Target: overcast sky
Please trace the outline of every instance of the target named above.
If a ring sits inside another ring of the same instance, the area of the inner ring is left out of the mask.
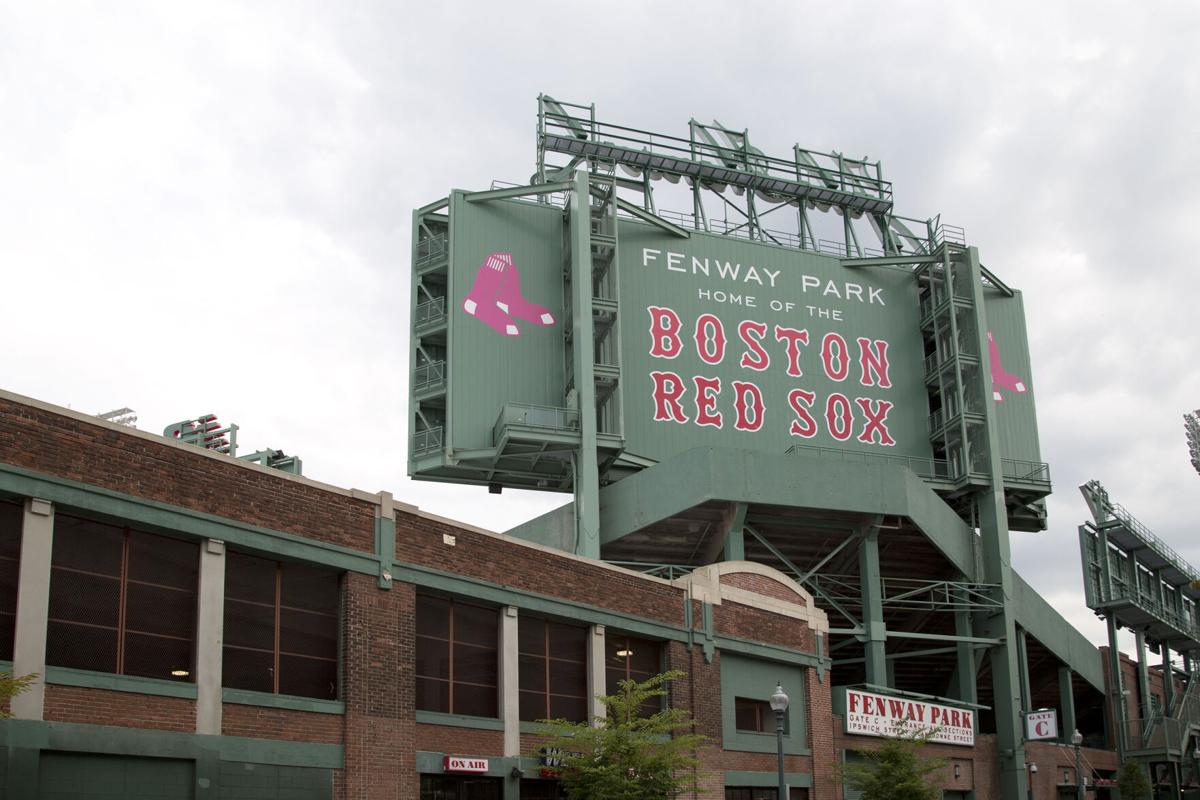
[[[501,531],[562,502],[564,497],[413,483],[406,478],[407,338],[411,210],[458,188],[486,188],[492,179],[526,182],[534,169],[536,94],[596,105],[601,119],[685,137],[690,117],[744,128],[765,151],[787,155],[792,145],[881,159],[900,214],[961,225],[991,271],[1025,293],[1043,455],[1054,475],[1048,532],[1013,535],[1014,562],[1023,576],[1098,643],[1104,631],[1083,605],[1076,526],[1088,516],[1076,486],[1091,477],[1194,564],[1200,564],[1200,478],[1189,465],[1180,415],[1200,405],[1195,254],[1200,253],[1200,4],[1179,3],[534,3],[0,3],[0,387],[89,413],[130,405],[147,431],[208,412],[240,425],[243,453],[269,446],[300,454],[309,477],[343,486],[385,490],[433,512]]]

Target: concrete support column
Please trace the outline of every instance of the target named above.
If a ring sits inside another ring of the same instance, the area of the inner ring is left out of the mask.
[[[1072,672],[1068,666],[1059,666],[1058,673],[1059,703],[1061,716],[1059,735],[1060,742],[1064,744],[1070,744],[1072,733],[1077,728],[1072,683]]]
[[[502,609],[500,637],[500,711],[504,732],[503,753],[507,758],[521,755],[520,736],[519,677],[518,671],[519,659],[519,619],[517,607],[507,606]]]
[[[881,577],[879,556],[878,529],[872,527],[862,536],[859,546],[859,564],[862,599],[862,626],[864,630],[864,649],[866,660],[866,683],[895,688],[890,682],[886,660],[886,626],[883,618]]]
[[[24,507],[15,628],[13,670],[14,676],[35,674],[39,677],[28,689],[11,700],[11,713],[15,719],[42,720],[45,695],[46,649],[49,597],[53,543],[54,509],[49,501],[29,497],[25,502]]]
[[[209,538],[202,544],[200,556],[195,677],[197,689],[196,733],[220,736],[222,723],[222,672],[225,563],[225,542]]]
[[[606,689],[605,661],[606,655],[605,625],[592,625],[588,641],[587,664],[587,683],[590,701],[589,713],[592,718],[604,719],[606,715],[606,708],[599,698],[607,694]]]

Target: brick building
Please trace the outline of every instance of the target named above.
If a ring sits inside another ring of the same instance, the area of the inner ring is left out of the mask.
[[[0,398],[0,660],[17,674],[38,673],[40,680],[11,703],[12,718],[0,722],[0,786],[11,799],[105,796],[339,798],[553,798],[558,786],[541,767],[537,718],[586,716],[615,681],[677,667],[687,674],[670,689],[669,703],[691,711],[707,740],[697,777],[701,797],[774,798],[776,778],[774,719],[765,701],[779,681],[793,699],[787,715],[785,767],[792,797],[842,798],[838,763],[879,740],[850,734],[835,711],[827,616],[798,583],[769,565],[725,560],[667,580],[442,519],[380,493],[341,489],[9,394]],[[980,733],[972,746],[933,746],[949,760],[943,777],[948,796],[997,798],[995,737]],[[1043,761],[1045,786],[1074,783],[1072,751],[1059,744],[1030,745],[1032,757]],[[1115,768],[1112,752],[1088,750],[1093,769]]]

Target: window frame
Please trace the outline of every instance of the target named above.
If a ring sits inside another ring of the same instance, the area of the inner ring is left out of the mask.
[[[268,694],[327,700],[341,700],[344,693],[342,683],[342,626],[344,597],[342,573],[321,565],[287,561],[238,550],[227,550],[225,567],[228,572],[229,557],[245,557],[274,564],[273,599],[271,603],[229,596],[227,580],[223,597],[222,620],[222,687],[242,691],[265,691],[230,684],[224,669],[224,660],[228,650],[256,653],[270,653],[272,657],[272,688]],[[283,604],[283,582],[285,568],[291,566],[315,569],[337,577],[337,604],[332,613]],[[283,628],[281,621],[284,611],[333,619],[335,642],[332,658],[283,650],[282,640]],[[334,697],[280,692],[283,657],[306,659],[334,664]],[[272,649],[230,643],[227,633],[230,601],[248,606],[272,609]]]
[[[420,626],[414,623],[414,648],[419,648],[423,639],[445,643],[447,655],[446,677],[418,672],[417,660],[414,664],[414,707],[415,711],[478,717],[488,719],[499,719],[501,715],[501,697],[502,685],[500,663],[502,651],[500,639],[501,633],[501,613],[500,608],[476,603],[464,602],[452,597],[430,594],[418,594],[414,606],[414,620],[421,615],[420,604],[423,599],[427,601],[434,600],[447,603],[447,631],[446,638],[416,632]],[[495,615],[494,634],[490,649],[493,654],[496,668],[495,685],[456,679],[456,645],[486,649],[476,641],[456,639],[456,611],[457,607],[467,607],[488,612]],[[455,688],[459,685],[491,690],[496,712],[490,715],[468,714],[455,710]],[[446,709],[422,706],[424,695],[416,687],[419,678],[446,684]]]
[[[551,706],[553,697],[568,698],[583,702],[583,718],[574,721],[585,721],[590,717],[589,700],[589,688],[588,639],[592,630],[591,626],[580,626],[549,617],[522,614],[519,618],[518,627],[527,620],[536,620],[542,624],[542,653],[531,653],[521,649],[520,642],[522,636],[518,629],[518,665],[524,659],[538,659],[542,674],[543,688],[539,690],[522,688],[518,678],[518,718],[524,722],[534,722],[540,719],[552,719]],[[579,661],[559,655],[552,655],[551,637],[552,625],[583,632],[583,655]],[[582,675],[583,693],[579,695],[553,690],[552,677],[554,664],[576,664]],[[527,719],[521,708],[520,695],[541,695],[543,716]]]

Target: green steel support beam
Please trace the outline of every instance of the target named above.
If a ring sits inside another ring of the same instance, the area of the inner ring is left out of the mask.
[[[1135,632],[1135,643],[1137,659],[1137,671],[1139,691],[1139,704],[1142,719],[1148,719],[1151,715],[1150,703],[1149,678],[1146,661],[1147,655],[1145,636],[1141,630]]]
[[[978,703],[976,661],[974,649],[969,643],[960,641],[956,646],[956,665],[953,680],[957,681],[951,693],[961,700],[973,704]],[[973,633],[971,609],[962,608],[955,611],[955,633],[960,637],[971,637]],[[974,723],[978,729],[978,719]]]
[[[724,539],[724,561],[739,561],[745,559],[744,535],[743,527],[745,523],[748,504],[741,502],[736,502],[732,506]]]
[[[1113,727],[1116,733],[1116,739],[1115,744],[1118,755],[1118,762],[1123,762],[1125,758],[1127,725],[1122,690],[1118,639],[1117,634],[1118,630],[1114,616],[1109,615],[1106,619],[1109,647],[1109,663],[1113,684],[1107,691],[1110,701],[1106,704],[1112,708],[1114,714]]]
[[[840,260],[840,266],[852,268],[884,266],[906,266],[937,263],[942,263],[942,254],[921,254],[917,255],[897,255],[878,257],[847,257]]]
[[[689,231],[645,210],[621,198],[616,198],[616,207],[639,219],[657,227],[679,238],[690,238]]]
[[[560,182],[504,188],[463,194],[463,199],[468,202],[474,203],[526,196],[535,196],[569,191],[576,186],[576,181],[565,181]]]
[[[1027,632],[1023,629],[1018,629],[1016,642],[1018,663],[1020,673],[1021,709],[1026,713],[1032,710],[1032,696],[1029,670]]]
[[[996,726],[1001,796],[1017,800],[1025,796],[1027,789],[1027,776],[1019,710],[1020,706],[1019,669],[1017,660],[1015,615],[1011,603],[1013,596],[1013,578],[1000,442],[995,404],[989,391],[983,390],[985,402],[984,434],[979,445],[986,456],[991,485],[981,490],[975,497],[976,517],[978,521],[985,582],[999,585],[1003,605],[989,616],[986,633],[989,637],[1003,639],[1005,643],[991,650],[990,655]],[[975,353],[988,353],[986,334],[988,330],[982,291],[982,274],[977,248],[970,247],[955,257],[955,273],[967,270],[975,318]]]
[[[879,529],[872,524],[859,541],[859,562],[862,604],[862,626],[864,630],[863,642],[866,661],[866,682],[891,687],[895,684],[890,675],[886,655],[886,644],[887,632],[882,609],[882,592],[879,553]]]
[[[1174,707],[1175,701],[1174,673],[1172,663],[1172,650],[1169,642],[1165,641],[1161,643],[1162,661],[1162,671],[1164,691],[1164,713],[1168,713]]]
[[[1073,731],[1077,728],[1071,670],[1068,666],[1059,666],[1058,671],[1059,701],[1061,719],[1059,733],[1059,741],[1063,744],[1069,744]]]
[[[573,364],[574,385],[579,413],[580,445],[574,456],[574,485],[576,525],[575,551],[577,555],[598,559],[600,555],[600,523],[596,404],[593,362],[594,333],[591,303],[593,290],[592,281],[590,198],[588,173],[581,170],[576,173],[569,203],[570,259],[572,322],[571,356]]]

